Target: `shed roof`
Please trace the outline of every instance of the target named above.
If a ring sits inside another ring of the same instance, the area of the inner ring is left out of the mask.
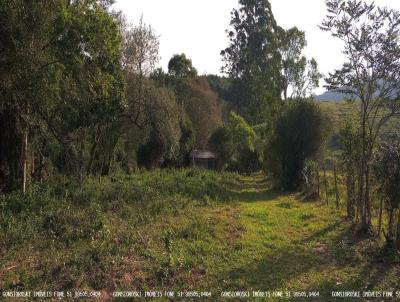
[[[192,158],[197,159],[216,159],[217,155],[212,152],[204,150],[193,150],[190,155]]]

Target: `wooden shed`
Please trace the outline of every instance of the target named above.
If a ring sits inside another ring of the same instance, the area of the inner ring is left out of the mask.
[[[190,155],[193,168],[194,167],[199,167],[211,170],[215,170],[217,165],[217,155],[214,153],[209,151],[201,150],[193,150]]]

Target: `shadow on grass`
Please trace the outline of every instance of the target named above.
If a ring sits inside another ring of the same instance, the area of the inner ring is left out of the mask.
[[[344,216],[340,216],[334,221],[299,240],[293,241],[278,247],[265,241],[265,247],[269,248],[263,252],[258,249],[265,249],[261,246],[248,247],[254,255],[247,255],[252,259],[246,259],[245,264],[235,265],[231,270],[220,276],[221,280],[227,280],[225,286],[229,289],[236,289],[251,288],[255,290],[282,290],[287,283],[296,284],[304,288],[296,288],[292,290],[319,290],[325,302],[334,300],[331,296],[331,291],[366,290],[374,290],[381,289],[382,282],[387,282],[385,279],[393,268],[393,264],[388,263],[384,264],[377,261],[377,253],[371,253],[370,250],[379,249],[379,244],[371,238],[357,236],[351,223]],[[281,197],[282,193],[269,189],[267,179],[258,179],[251,181],[243,181],[238,185],[232,188],[231,192],[238,200],[246,202],[271,201]],[[283,202],[275,205],[284,209],[292,209],[292,204]],[[312,214],[302,215],[301,220],[307,220],[317,217]],[[320,200],[312,200],[322,205]],[[304,284],[299,282],[304,277]],[[351,276],[347,275],[350,270]],[[333,216],[339,213],[332,213]],[[393,284],[397,281],[393,280]]]
[[[315,254],[313,251],[300,246],[290,245],[275,250],[270,254],[264,256],[265,259],[261,261],[242,268],[238,268],[233,270],[228,273],[231,282],[230,286],[234,287],[234,289],[245,288],[252,288],[256,290],[282,290],[288,280],[294,280],[311,269],[316,270],[322,270],[325,266],[329,265],[329,259],[320,255]]]
[[[394,267],[391,263],[378,263],[376,255],[368,255],[368,250],[378,246],[373,239],[366,239],[360,238],[352,239],[353,229],[341,219],[317,231],[301,240],[293,242],[281,247],[265,251],[261,257],[257,254],[257,258],[261,260],[235,268],[227,273],[229,282],[227,286],[231,289],[251,288],[255,290],[283,290],[288,283],[293,284],[299,284],[300,288],[291,288],[291,290],[320,291],[322,301],[330,301],[334,300],[331,296],[331,291],[349,291],[354,290],[358,291],[388,289],[382,288],[382,283]],[[326,252],[320,252],[314,247],[318,246],[319,241],[326,241],[328,248]],[[353,271],[355,277],[350,277],[342,272],[343,269]],[[340,246],[340,242],[347,242],[345,246]],[[392,287],[397,282],[394,277]],[[302,277],[304,282],[299,282]],[[355,256],[361,252],[361,256]],[[273,248],[274,245],[267,245]]]
[[[375,238],[370,236],[359,236],[356,231],[353,224],[348,227],[344,228],[342,232],[333,239],[333,258],[338,268],[350,268],[356,272],[353,276],[344,281],[340,280],[340,276],[337,280],[324,280],[314,286],[320,289],[321,293],[328,295],[333,291],[364,291],[389,290],[398,288],[398,275],[396,276],[394,272],[396,266],[400,268],[399,264],[384,258],[394,251],[387,251],[383,245]]]
[[[266,190],[257,190],[245,191],[247,190],[239,191],[231,191],[232,197],[236,200],[247,203],[263,201],[271,201],[277,198],[280,194],[272,190],[264,189]]]
[[[328,234],[335,231],[340,227],[342,226],[345,221],[345,219],[339,219],[339,220],[315,232],[309,236],[302,239],[303,240],[296,242],[299,243],[309,243],[315,241],[321,240],[322,239],[326,239]],[[344,234],[342,234],[338,237],[342,238]],[[334,240],[338,240],[340,239],[336,239]]]
[[[270,188],[270,185],[267,179],[263,176],[257,174],[256,177],[244,177],[240,183],[232,184],[229,191],[233,199],[238,201],[251,203],[249,202],[269,201],[274,200],[282,194]]]

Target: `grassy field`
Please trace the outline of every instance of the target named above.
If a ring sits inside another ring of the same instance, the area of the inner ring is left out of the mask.
[[[358,102],[346,102],[344,101],[340,102],[336,102],[324,101],[318,103],[322,111],[326,113],[330,118],[330,119],[333,124],[334,133],[337,133],[343,123],[349,118],[353,115],[357,113],[359,104]],[[398,115],[391,119],[382,127],[381,132],[383,134],[393,133],[395,131],[400,131],[400,116]]]
[[[270,190],[267,182],[262,175],[243,177],[233,174],[220,174],[202,171],[181,170],[183,171],[156,172],[116,179],[90,179],[80,187],[63,183],[50,189],[38,188],[27,197],[13,196],[1,199],[0,260],[0,290],[50,290],[89,289],[101,290],[104,301],[115,290],[204,290],[212,292],[211,302],[222,300],[221,291],[319,291],[321,296],[314,301],[329,301],[331,290],[399,290],[400,264],[393,255],[386,256],[382,241],[375,239],[353,239],[351,226],[344,216],[344,212],[322,202],[304,202],[299,195],[278,193]]]

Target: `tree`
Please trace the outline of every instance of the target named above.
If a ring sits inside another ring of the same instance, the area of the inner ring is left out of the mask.
[[[214,75],[206,75],[205,77],[207,80],[209,84],[211,89],[218,95],[221,100],[227,102],[231,102],[231,95],[230,95],[232,83],[231,79],[227,77],[225,77]]]
[[[266,144],[264,153],[265,167],[265,171],[273,176],[277,186],[285,190],[294,190],[299,188],[303,181],[302,172],[305,166],[305,161],[316,156],[319,150],[325,136],[325,117],[321,112],[317,104],[309,101],[299,101],[288,105],[285,112],[279,117],[275,125],[273,135]]]
[[[271,6],[268,0],[239,0],[240,9],[232,11],[231,28],[228,33],[228,37],[230,41],[229,46],[221,52],[225,64],[222,70],[226,73],[233,79],[231,95],[235,104],[235,110],[253,125],[264,121],[266,114],[272,117],[277,105],[276,103],[280,98],[282,87],[281,64],[281,57],[279,50],[278,27],[272,13]]]
[[[174,160],[178,153],[180,136],[180,122],[183,118],[181,109],[178,107],[174,91],[168,86],[169,82],[166,75],[160,69],[154,70],[159,58],[159,40],[153,29],[142,21],[136,26],[127,25],[123,28],[125,40],[123,62],[125,78],[127,82],[126,91],[128,106],[127,111],[123,116],[126,122],[119,131],[126,140],[136,140],[136,144],[130,146],[138,151],[138,164],[148,168],[158,167],[166,160]],[[140,137],[135,133],[138,129],[141,133]],[[136,131],[127,130],[133,126]]]
[[[216,129],[212,134],[209,140],[208,144],[211,150],[218,155],[218,164],[217,166],[218,170],[222,170],[226,164],[231,158],[234,152],[234,145],[231,131],[226,125],[222,125]]]
[[[400,190],[399,192],[400,184],[400,148],[399,137],[391,142],[382,144],[380,147],[380,152],[376,155],[373,166],[379,185],[379,191],[384,199],[388,215],[388,231],[385,236],[389,244],[393,245],[395,242],[397,247],[400,251]],[[397,209],[398,222],[395,221],[395,213]],[[397,224],[397,230],[395,229]]]
[[[400,21],[400,15],[398,11],[380,7],[357,0],[350,1],[338,0],[328,0],[326,3],[328,11],[327,15],[321,26],[322,30],[331,32],[332,36],[341,39],[344,44],[344,53],[347,59],[342,68],[334,71],[326,80],[328,84],[328,89],[335,89],[350,96],[355,96],[359,99],[360,107],[359,111],[361,136],[361,148],[360,165],[358,173],[358,201],[360,205],[361,217],[361,230],[365,232],[369,231],[371,227],[370,172],[371,161],[377,138],[382,127],[389,119],[400,112],[397,97],[400,90],[400,41],[399,37]]]
[[[159,59],[159,39],[150,25],[145,24],[142,17],[138,25],[136,27],[129,24],[122,24],[124,33],[123,68],[141,76],[149,76],[154,69]]]
[[[40,146],[35,150],[30,148],[39,136],[52,136],[63,145],[71,167],[78,168],[81,156],[74,151],[77,144],[83,145],[84,133],[87,129],[99,124],[106,123],[113,119],[123,107],[123,81],[120,70],[121,37],[115,20],[108,11],[109,1],[68,2],[59,0],[50,2],[44,1],[2,1],[0,5],[0,41],[2,56],[0,71],[0,93],[1,97],[0,114],[6,116],[9,122],[1,131],[8,137],[20,137],[19,141],[10,141],[1,148],[9,149],[8,145],[21,144],[20,159],[11,158],[10,153],[0,160],[3,166],[18,167],[11,161],[20,160],[23,164],[13,173],[14,177],[21,178],[23,191],[26,189],[28,175],[35,160],[35,152],[41,153]]]
[[[138,163],[148,169],[160,167],[163,161],[167,159],[175,159],[178,155],[180,145],[179,141],[181,137],[180,122],[179,115],[180,111],[175,99],[175,96],[172,90],[165,88],[155,87],[148,92],[146,106],[146,115],[149,119],[149,124],[142,131],[147,132],[145,143],[138,148]]]
[[[248,123],[240,116],[231,111],[228,121],[225,125],[221,126],[214,131],[210,138],[208,143],[212,151],[218,154],[219,162],[219,168],[221,169],[229,162],[231,166],[234,170],[239,170],[239,172],[249,172],[253,166],[248,164],[253,162],[253,155],[256,154],[255,142],[257,137],[254,131]]]
[[[150,123],[150,116],[145,114],[147,104],[148,94],[151,89],[151,85],[148,78],[153,71],[159,59],[159,42],[158,37],[152,28],[143,22],[142,18],[137,26],[126,25],[123,29],[124,38],[123,65],[126,82],[127,82],[126,93],[128,104],[128,112],[125,116],[132,124],[140,129],[144,127]]]
[[[175,54],[170,60],[168,64],[168,72],[171,76],[179,78],[193,78],[197,76],[197,70],[192,66],[192,62],[191,60],[187,58],[185,54],[179,54],[181,55]]]
[[[189,117],[184,113],[180,121],[180,125],[181,135],[179,142],[179,151],[176,162],[178,167],[187,166],[190,164],[190,154],[193,150],[196,142],[195,134],[192,123]]]
[[[311,96],[313,89],[319,86],[319,80],[322,76],[318,71],[318,65],[315,59],[308,60],[302,53],[307,43],[304,32],[295,27],[285,30],[280,28],[280,51],[282,56],[283,72],[283,91],[284,99],[297,99]],[[290,90],[291,91],[290,98],[288,95]]]
[[[222,111],[216,95],[210,88],[208,82],[204,79],[193,79],[185,83],[183,87],[185,92],[184,108],[191,121],[195,134],[195,148],[201,149],[205,148],[212,133],[222,122]]]
[[[355,192],[356,194],[356,176],[358,169],[359,171],[360,154],[362,154],[360,138],[360,130],[358,126],[357,117],[351,116],[345,123],[345,124],[340,131],[339,135],[340,143],[340,148],[341,152],[340,157],[344,167],[346,175],[347,199],[347,214],[348,218],[354,218],[355,214],[356,200]]]

